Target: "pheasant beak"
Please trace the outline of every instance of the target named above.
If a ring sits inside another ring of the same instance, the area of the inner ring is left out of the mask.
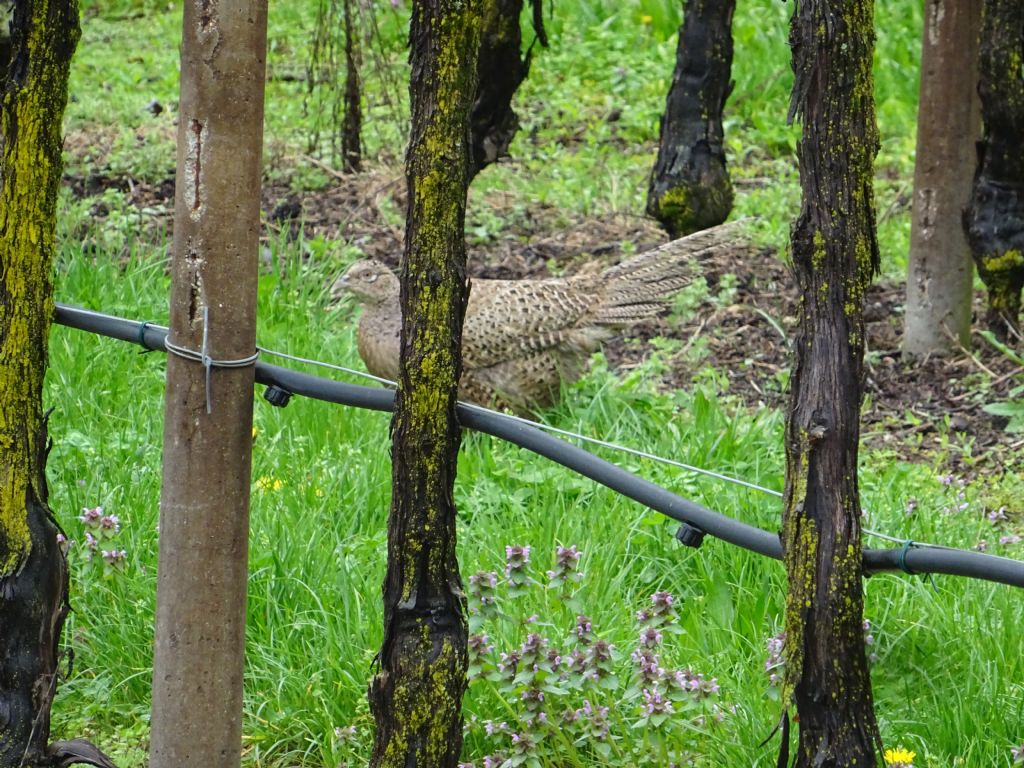
[[[333,284],[330,290],[330,296],[331,300],[337,302],[351,296],[349,288],[350,287],[346,274],[342,274]]]

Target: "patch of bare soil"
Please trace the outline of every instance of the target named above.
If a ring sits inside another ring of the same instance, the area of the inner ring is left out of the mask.
[[[1009,391],[1024,372],[975,333],[973,348],[947,358],[936,357],[917,362],[904,361],[900,349],[904,307],[904,285],[882,281],[869,288],[864,309],[867,329],[866,400],[862,415],[862,435],[867,446],[888,448],[903,459],[920,460],[939,450],[948,451],[954,463],[985,455],[985,469],[994,471],[1013,466],[1015,450],[1024,443],[1003,431],[1007,420],[982,411],[984,404],[1007,399]],[[676,355],[665,378],[667,386],[686,387],[703,366],[710,365],[728,377],[730,391],[750,407],[786,407],[788,396],[785,384],[791,360],[788,340],[797,325],[798,302],[795,282],[788,268],[772,250],[739,249],[734,253],[706,263],[706,277],[713,296],[730,274],[735,276],[733,300],[727,304],[708,299],[675,328],[662,321],[656,327],[640,329],[646,335],[656,334],[689,342],[700,338],[706,346],[706,356]],[[643,351],[621,340],[609,350],[609,357],[621,365]],[[984,295],[975,295],[975,316],[983,315]]]
[[[998,471],[1024,443],[1004,431],[1005,419],[985,413],[981,406],[1004,399],[1021,374],[1020,368],[977,336],[972,351],[908,364],[900,354],[903,311],[903,285],[885,282],[871,286],[866,299],[868,358],[862,433],[867,445],[887,448],[905,459],[920,459],[937,450],[950,451],[953,461],[985,455],[985,469]],[[666,387],[687,387],[703,368],[712,367],[728,380],[728,390],[750,408],[785,407],[787,374],[790,363],[789,340],[795,329],[798,307],[795,285],[789,269],[774,251],[741,246],[704,264],[709,293],[688,316],[646,323],[611,341],[604,351],[614,367],[633,367],[652,352],[649,340],[657,336],[678,340],[663,379]],[[487,206],[491,215],[514,223],[493,239],[470,246],[470,272],[475,277],[512,279],[575,272],[598,259],[610,263],[617,259],[624,242],[641,251],[666,241],[653,220],[629,215],[574,220],[546,206],[512,213],[512,200],[474,200],[474,206]],[[403,245],[404,177],[395,169],[380,169],[347,177],[324,167],[337,182],[325,189],[298,195],[282,184],[266,183],[262,201],[268,235],[320,235],[358,245],[367,255],[396,266]],[[66,180],[78,196],[88,196],[109,188],[122,189],[139,208],[173,211],[173,178],[151,185],[122,178],[94,177]],[[975,296],[976,317],[982,314],[984,296]]]

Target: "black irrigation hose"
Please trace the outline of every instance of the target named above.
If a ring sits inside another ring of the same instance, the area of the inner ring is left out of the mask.
[[[507,416],[471,406],[459,405],[458,414],[461,425],[505,440],[551,460],[682,523],[680,539],[697,546],[703,532],[765,556],[781,559],[783,550],[776,534],[732,519],[676,495],[580,448]],[[909,542],[898,548],[864,550],[863,556],[866,573],[901,570],[916,574],[936,573],[963,576],[1024,587],[1024,562],[971,551],[931,546],[915,546]],[[322,401],[381,411],[392,411],[394,403],[394,391],[339,382],[259,361],[256,365],[255,378],[258,383]],[[141,345],[148,350],[164,350],[165,330],[140,322],[58,304],[55,319],[61,325]]]

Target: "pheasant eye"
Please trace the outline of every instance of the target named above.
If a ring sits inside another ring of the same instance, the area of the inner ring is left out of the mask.
[[[378,279],[378,275],[376,274],[371,274],[366,277],[367,282],[371,282],[370,283],[374,282]]]

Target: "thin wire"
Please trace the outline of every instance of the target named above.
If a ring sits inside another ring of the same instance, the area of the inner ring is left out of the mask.
[[[778,498],[783,498],[783,493],[736,477],[695,466],[647,452],[574,432],[503,412],[503,416],[528,426],[635,456],[677,467],[693,473],[706,476],[763,493]],[[355,369],[275,351],[261,347],[256,348],[264,354],[338,371],[387,385],[391,387],[398,387],[396,382]],[[896,537],[862,527],[862,534],[901,544],[905,543],[908,539]],[[459,401],[464,407],[486,413],[496,413],[493,409],[463,401]],[[914,541],[915,546],[939,549],[956,549],[946,546]]]
[[[209,330],[209,307],[203,306],[203,326],[202,345],[200,350],[196,351],[170,342],[168,333],[164,340],[164,345],[167,352],[192,361],[200,362],[205,370],[205,387],[206,409],[207,414],[212,414],[212,371],[213,367],[232,368],[239,368],[253,365],[258,359],[260,352],[259,347],[252,355],[239,359],[229,359],[221,360],[212,358],[208,352]],[[139,332],[140,338],[144,338],[145,328],[151,323],[141,323]]]
[[[517,422],[552,433],[561,435],[651,460],[657,461],[755,490],[781,498],[781,493],[738,478],[680,462],[643,451],[527,419],[504,412],[502,415]],[[396,382],[361,371],[329,363],[299,357],[259,347],[264,354],[340,371],[388,385],[392,387],[397,387]],[[479,412],[495,413],[494,410],[470,402],[458,401],[461,405]]]
[[[505,413],[503,416],[528,426],[579,440],[650,460],[659,462],[750,489],[778,498],[783,498],[782,493],[739,478],[705,469],[636,449],[602,440]],[[362,371],[339,365],[293,355],[257,346],[257,352],[263,354],[340,372],[397,388],[397,382]],[[861,528],[863,534],[895,543],[904,544],[909,539],[896,537],[866,528]],[[946,550],[955,550],[956,548],[924,542],[914,541],[914,546]],[[476,404],[460,401],[462,405],[468,408],[487,413],[496,413],[492,410]],[[150,322],[142,323],[141,334],[146,327],[167,331],[166,327]]]
[[[264,354],[324,368],[342,372],[367,379],[393,387],[397,387],[397,383],[388,379],[376,376],[366,372],[330,363],[301,357],[257,346],[257,349]]]

